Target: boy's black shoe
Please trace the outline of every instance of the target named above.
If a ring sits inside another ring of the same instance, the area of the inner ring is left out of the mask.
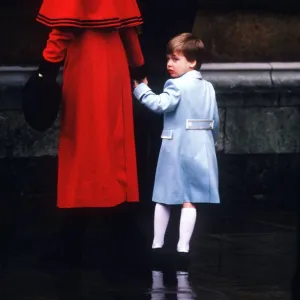
[[[152,249],[151,266],[151,270],[154,271],[161,271],[165,273],[163,274],[175,272],[175,258],[173,253],[171,253],[165,252],[162,248],[158,248],[156,249]]]
[[[189,253],[185,252],[177,252],[176,267],[176,271],[183,272],[188,272],[190,262],[190,258]]]
[[[25,120],[29,125],[32,128],[38,131],[43,132],[51,127],[57,118],[60,107],[62,95],[62,87],[57,83],[56,78],[58,74],[61,63],[53,63],[43,60],[40,65],[38,71],[33,73],[27,81],[22,92],[22,109]]]
[[[156,249],[152,249],[151,254],[151,270],[156,271],[162,271],[165,269],[166,265],[166,255],[163,250],[162,248],[154,248]]]

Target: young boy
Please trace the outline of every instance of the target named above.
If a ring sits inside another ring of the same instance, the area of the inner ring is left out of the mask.
[[[157,166],[153,196],[153,200],[156,204],[154,216],[154,237],[152,247],[154,253],[160,253],[164,243],[164,238],[170,215],[170,206],[175,205],[182,205],[179,233],[179,240],[177,245],[178,261],[184,262],[187,267],[190,240],[194,229],[197,214],[195,204],[200,203],[220,203],[218,188],[218,170],[215,147],[219,125],[219,117],[214,88],[211,83],[203,79],[199,70],[201,66],[204,50],[204,46],[201,40],[189,33],[184,33],[175,37],[167,44],[167,69],[171,77],[165,84],[163,93],[156,95],[147,85],[147,78],[141,82],[134,81],[134,95],[144,105],[154,112],[164,114],[164,128],[161,136],[162,143]],[[180,268],[185,268],[181,264]]]

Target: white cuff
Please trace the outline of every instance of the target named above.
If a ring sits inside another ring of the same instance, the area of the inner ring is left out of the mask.
[[[146,93],[151,90],[146,84],[142,83],[140,83],[134,90],[133,92],[134,96],[138,99],[136,100],[140,100],[142,96]]]

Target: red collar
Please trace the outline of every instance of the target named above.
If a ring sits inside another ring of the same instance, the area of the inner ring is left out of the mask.
[[[142,24],[142,18],[137,4],[135,0],[43,0],[43,2],[37,17],[37,21],[49,27],[66,27],[89,28],[104,28],[111,27],[116,28],[138,26]]]

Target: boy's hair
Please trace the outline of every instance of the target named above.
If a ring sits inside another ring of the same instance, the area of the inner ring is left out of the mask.
[[[203,62],[204,46],[203,42],[197,37],[190,33],[183,33],[176,36],[172,39],[169,42],[167,46],[167,54],[169,55],[178,52],[182,53],[188,61],[196,61],[196,64],[195,69],[199,70]]]

